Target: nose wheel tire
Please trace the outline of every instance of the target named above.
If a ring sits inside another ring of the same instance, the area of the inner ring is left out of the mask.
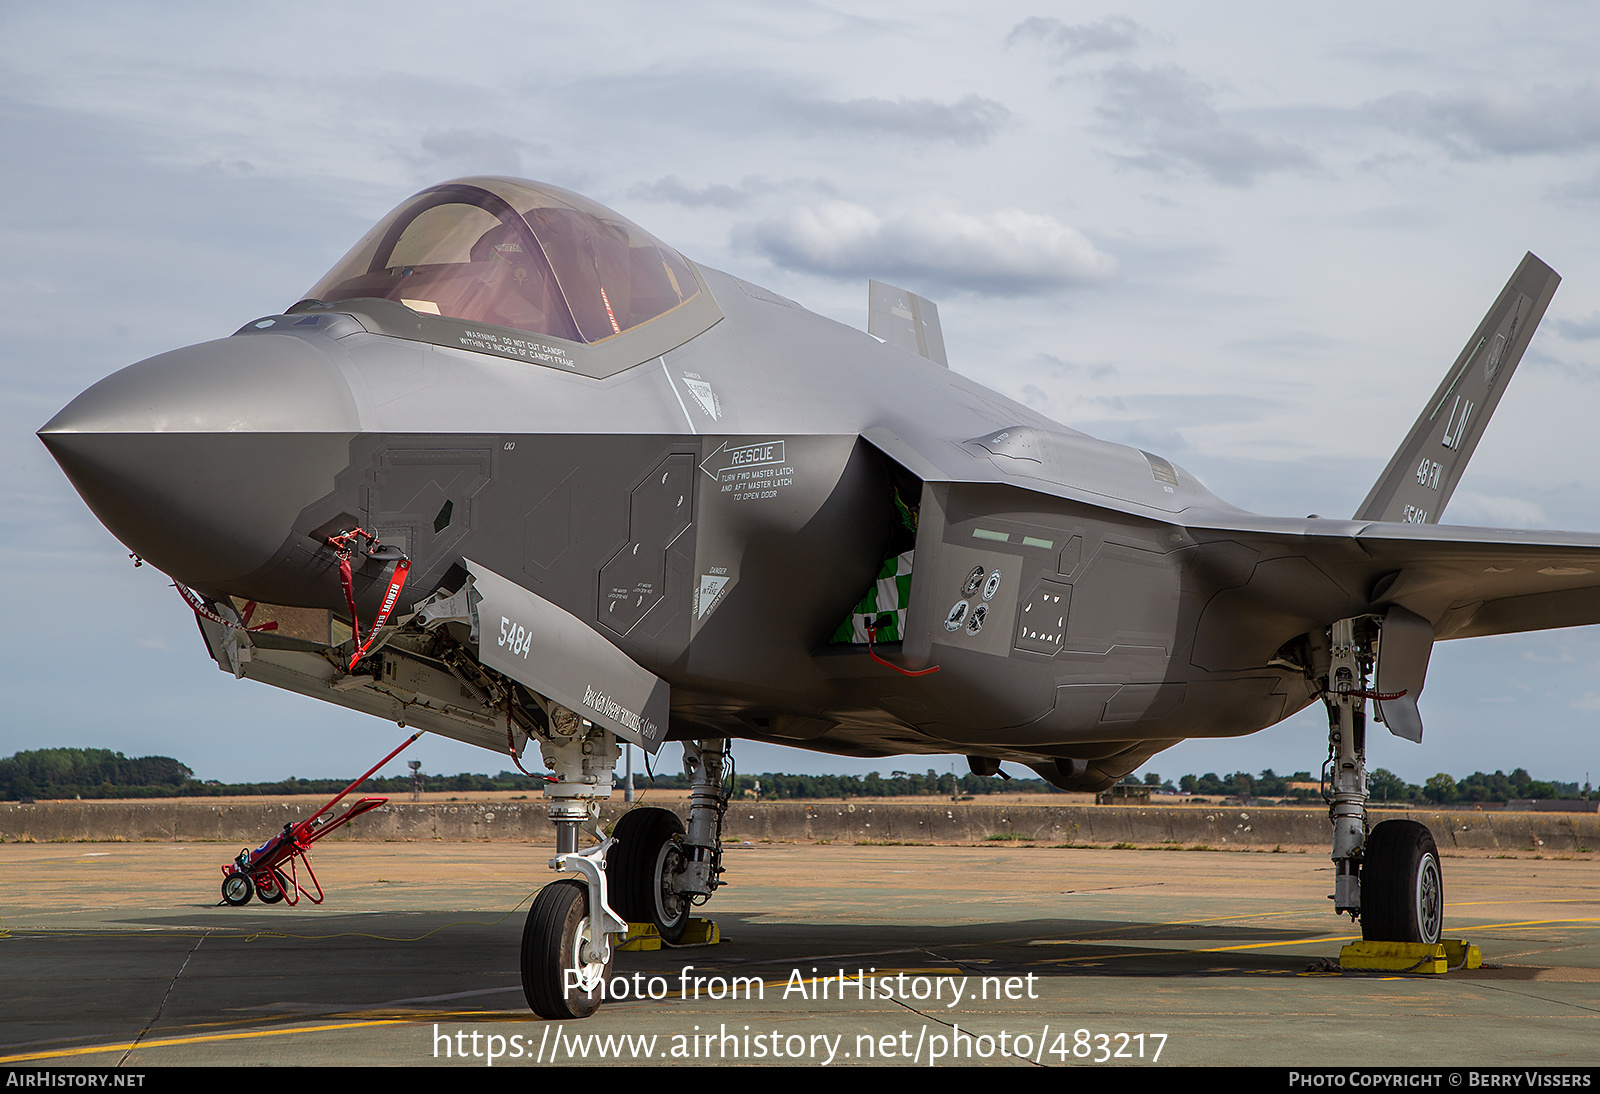
[[[1427,826],[1414,821],[1390,820],[1377,825],[1366,840],[1361,871],[1361,926],[1364,940],[1437,944],[1441,939],[1444,902],[1441,866],[1435,842]]]
[[[682,939],[693,907],[688,895],[672,891],[672,879],[683,871],[685,863],[683,843],[684,825],[669,809],[642,808],[629,811],[619,820],[612,833],[618,844],[607,854],[607,891],[613,908],[624,920],[633,923],[653,923],[663,940],[673,945]]]
[[[231,906],[243,906],[251,900],[254,892],[254,888],[248,876],[241,873],[235,873],[227,876],[222,883],[221,891],[224,902]]]
[[[581,1019],[595,1013],[603,999],[603,983],[611,978],[612,963],[609,957],[604,963],[587,960],[584,950],[594,938],[588,911],[588,888],[583,882],[564,878],[548,885],[538,893],[528,914],[521,947],[521,970],[525,996],[531,1009],[542,1018],[553,1020]]]

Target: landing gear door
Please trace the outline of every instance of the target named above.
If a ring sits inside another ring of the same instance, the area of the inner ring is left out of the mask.
[[[1378,699],[1376,705],[1380,719],[1393,734],[1416,743],[1422,740],[1423,726],[1417,702],[1423,688],[1434,635],[1431,623],[1403,607],[1393,606],[1388,609],[1381,627],[1377,656],[1376,689],[1381,694],[1396,695],[1393,699]]]
[[[644,669],[576,616],[479,564],[464,559],[476,596],[468,598],[476,615],[481,662],[654,754],[664,740],[668,724],[669,684]]]

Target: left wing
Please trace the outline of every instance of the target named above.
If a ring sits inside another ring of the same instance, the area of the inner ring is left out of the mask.
[[[1257,555],[1249,580],[1217,596],[1254,602],[1306,627],[1325,627],[1338,618],[1382,612],[1397,604],[1429,622],[1437,638],[1462,638],[1600,623],[1600,534],[1327,520],[1226,519],[1211,524],[1203,521],[1185,522],[1198,541],[1230,541],[1251,548]]]
[[[1433,641],[1600,623],[1600,536],[1580,533],[1529,532],[1430,525],[1309,520],[1276,522],[1264,519],[1244,527],[1189,528],[1199,546],[1195,565],[1206,567],[1208,549],[1221,564],[1236,566],[1242,547],[1254,556],[1246,580],[1211,594],[1200,614],[1194,640],[1194,664],[1208,670],[1241,670],[1284,661],[1302,635],[1317,636],[1338,619],[1375,615],[1381,622],[1377,653],[1377,691],[1401,694],[1379,704],[1379,716],[1396,735],[1420,742],[1423,727],[1417,706]]]
[[[1373,563],[1388,571],[1373,588],[1373,599],[1400,605],[1431,621],[1438,638],[1458,638],[1549,629],[1600,623],[1600,537],[1592,534],[1384,524],[1369,525],[1355,537]]]

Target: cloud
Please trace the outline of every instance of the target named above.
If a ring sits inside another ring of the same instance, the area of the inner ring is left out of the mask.
[[[419,169],[425,169],[432,173],[451,172],[458,174],[502,174],[516,176],[524,174],[524,154],[542,157],[550,154],[548,147],[532,144],[489,129],[452,128],[425,132],[418,142],[418,151],[403,153],[401,157]]]
[[[772,184],[755,176],[748,176],[736,187],[723,184],[711,184],[697,188],[690,186],[673,174],[650,182],[640,182],[630,189],[629,196],[641,200],[682,205],[692,208],[714,207],[727,209],[743,207],[756,197],[769,192],[774,188]]]
[[[1389,42],[1367,40],[1349,42],[1329,49],[1326,54],[1331,58],[1354,61],[1377,67],[1392,69],[1403,68],[1415,69],[1426,65],[1435,59],[1435,54],[1425,49],[1399,46]]]
[[[836,188],[822,179],[791,178],[778,182],[760,176],[748,175],[735,186],[714,182],[701,187],[690,186],[675,175],[668,175],[654,181],[637,183],[629,191],[629,196],[636,199],[667,204],[675,204],[691,208],[715,208],[732,209],[746,207],[759,198],[781,191],[806,191],[831,197],[837,194]]]
[[[907,99],[889,100],[877,98],[834,100],[784,96],[776,103],[779,113],[804,134],[808,135],[816,130],[842,130],[975,145],[988,142],[1012,117],[1012,112],[998,102],[970,93],[954,103],[946,104],[927,99]]]
[[[1076,230],[1048,216],[1012,210],[981,214],[941,210],[912,211],[883,218],[862,205],[833,200],[735,228],[735,244],[760,254],[780,267],[839,278],[882,277],[916,290],[947,288],[996,295],[1020,295],[1106,281],[1117,274],[1116,262]]]
[[[1581,698],[1569,701],[1568,705],[1569,709],[1587,712],[1593,712],[1600,711],[1600,697],[1593,692],[1585,692]]]
[[[1094,23],[1069,25],[1058,19],[1043,17],[1032,17],[1021,22],[1011,31],[1006,40],[1008,46],[1026,39],[1033,39],[1057,47],[1063,59],[1094,53],[1117,53],[1130,51],[1143,39],[1149,37],[1148,32],[1133,20],[1120,16],[1113,16]]]
[[[1600,383],[1600,368],[1582,360],[1573,360],[1557,357],[1548,352],[1548,348],[1535,341],[1526,353],[1522,367],[1531,371],[1546,370],[1556,373],[1576,383],[1591,384]],[[1589,321],[1583,320],[1573,325],[1580,329],[1588,326]],[[1563,330],[1568,337],[1574,337]]]
[[[1488,495],[1470,491],[1458,490],[1449,501],[1449,523],[1491,527],[1508,527],[1537,528],[1549,526],[1544,511],[1537,502],[1521,497]]]
[[[816,76],[798,76],[768,69],[725,69],[684,75],[653,72],[580,79],[558,89],[563,108],[573,116],[615,118],[614,134],[619,140],[652,141],[690,125],[698,130],[744,141],[777,138],[861,136],[919,142],[985,145],[1013,120],[1013,112],[996,100],[971,93],[947,102],[928,98],[836,98],[821,91]],[[955,86],[960,73],[949,73],[945,86]]]
[[[1548,187],[1546,195],[1554,201],[1579,204],[1591,203],[1600,200],[1600,174],[1586,179],[1574,180]]]
[[[1286,358],[1314,359],[1339,346],[1341,342],[1318,331],[1286,330],[1228,342],[1227,348],[1265,360],[1280,361]]]
[[[1225,120],[1212,105],[1216,88],[1177,66],[1142,67],[1120,62],[1097,75],[1105,94],[1096,111],[1119,132],[1144,148],[1143,155],[1118,157],[1125,165],[1167,174],[1196,170],[1217,183],[1245,187],[1276,171],[1313,168],[1314,157],[1298,146],[1281,140],[1257,136]]]
[[[1526,92],[1493,91],[1434,95],[1411,91],[1396,93],[1366,104],[1368,110],[1393,130],[1434,142],[1456,159],[1572,152],[1600,146],[1600,88],[1593,79],[1586,83],[1564,88],[1540,86]]]
[[[1600,312],[1595,312],[1585,319],[1578,320],[1556,319],[1552,325],[1566,339],[1581,341],[1600,338]]]
[[[1104,362],[1090,365],[1086,365],[1066,360],[1053,354],[1041,352],[1035,355],[1034,366],[1036,370],[1048,371],[1058,376],[1074,377],[1078,379],[1085,378],[1097,380],[1119,375],[1119,369],[1113,364]]]

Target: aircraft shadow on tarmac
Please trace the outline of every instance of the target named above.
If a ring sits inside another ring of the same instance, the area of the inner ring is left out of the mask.
[[[1309,937],[1306,932],[1256,924],[1171,923],[1084,918],[929,924],[794,922],[762,914],[725,913],[715,917],[725,941],[715,946],[689,946],[617,954],[614,973],[667,976],[675,999],[680,970],[691,965],[699,975],[753,976],[781,983],[797,968],[805,975],[855,974],[857,969],[954,972],[976,976],[1036,976],[1044,980],[1078,976],[1217,977],[1299,974],[1320,958],[1329,957],[1339,936]],[[485,910],[336,914],[290,911],[234,912],[222,923],[170,915],[131,917],[121,922],[141,931],[126,942],[135,947],[186,927],[207,934],[196,963],[234,983],[229,1011],[303,1009],[287,1000],[305,997],[312,982],[318,1011],[375,999],[439,1002],[453,1010],[501,1010],[504,1002],[488,982],[514,977],[523,916],[520,908],[500,919]],[[70,966],[73,948],[65,947],[58,960]]]

